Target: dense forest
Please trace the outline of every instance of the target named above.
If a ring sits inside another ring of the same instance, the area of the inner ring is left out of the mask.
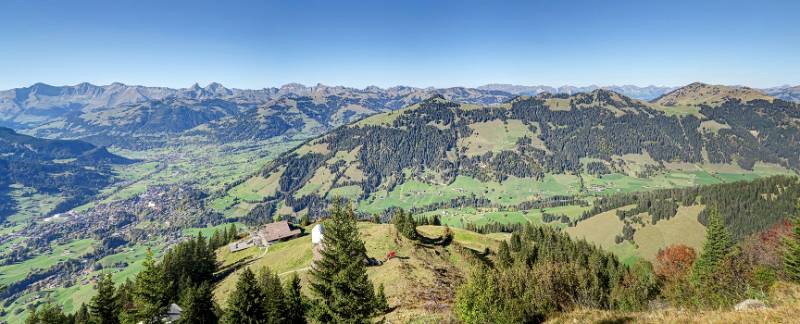
[[[623,221],[645,212],[649,213],[654,224],[661,220],[675,216],[678,207],[699,204],[707,206],[697,218],[700,222],[707,226],[710,210],[717,210],[725,227],[731,232],[734,242],[747,236],[764,230],[798,213],[796,203],[800,195],[800,180],[796,177],[776,176],[754,180],[686,188],[667,189],[606,196],[595,201],[592,209],[583,213],[581,220],[603,212],[630,205],[635,205],[635,207],[624,211],[618,209],[617,214]]]

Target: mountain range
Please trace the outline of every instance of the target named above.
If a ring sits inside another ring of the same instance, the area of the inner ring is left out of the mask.
[[[487,105],[500,104],[520,95],[537,95],[541,93],[566,94],[586,93],[599,89],[607,89],[635,99],[651,100],[675,89],[668,87],[647,86],[573,87],[520,86],[496,84],[473,88],[418,88],[401,86],[384,89],[374,86],[361,89],[338,86],[288,84],[281,87],[250,90],[227,88],[218,83],[212,83],[204,87],[197,85],[181,89],[124,85],[120,83],[100,86],[84,83],[73,86],[54,86],[38,83],[29,87],[0,91],[0,125],[13,128],[24,133],[46,138],[81,139],[96,145],[138,149],[178,145],[187,139],[193,142],[221,143],[233,140],[260,140],[281,136],[305,138],[318,135],[334,128],[376,113],[394,110],[416,103],[435,95],[460,103]],[[780,98],[798,100],[798,87],[781,87],[768,90]]]

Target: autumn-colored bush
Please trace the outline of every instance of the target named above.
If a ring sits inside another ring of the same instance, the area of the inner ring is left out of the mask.
[[[654,271],[657,277],[663,281],[673,282],[685,278],[697,257],[697,255],[694,249],[685,245],[679,244],[675,244],[667,247],[659,251],[656,257],[654,267]]]

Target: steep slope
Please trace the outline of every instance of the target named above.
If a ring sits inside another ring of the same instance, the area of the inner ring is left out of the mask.
[[[80,141],[73,141],[41,139],[19,134],[10,129],[0,127],[0,223],[7,216],[14,213],[17,207],[16,201],[9,195],[10,191],[23,188],[29,188],[38,192],[57,195],[63,198],[50,212],[59,212],[64,211],[87,201],[101,189],[111,183],[112,179],[109,169],[110,164],[126,164],[134,161],[110,153],[104,148]]]
[[[716,107],[702,106],[697,109],[704,117],[668,115],[653,105],[604,90],[597,90],[587,94],[521,97],[499,106],[461,105],[438,96],[397,111],[376,115],[333,131],[277,158],[256,177],[239,184],[232,192],[251,192],[261,199],[231,199],[225,208],[252,210],[248,218],[255,220],[275,216],[300,216],[311,210],[316,216],[328,200],[338,196],[358,201],[361,212],[380,213],[393,207],[413,208],[420,212],[463,206],[497,206],[533,209],[531,204],[543,204],[549,200],[578,195],[634,191],[725,182],[800,169],[797,153],[800,148],[800,110],[796,104],[780,101],[753,100],[748,102],[726,99]],[[581,214],[579,209],[570,215]]]

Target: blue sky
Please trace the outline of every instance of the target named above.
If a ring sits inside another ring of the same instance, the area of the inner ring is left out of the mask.
[[[680,85],[696,81],[762,87],[800,83],[800,1],[362,1],[76,1],[27,1],[5,0],[0,3],[0,90],[42,82],[59,85],[88,81],[99,85],[114,82],[160,86],[181,87],[218,81],[229,87],[260,88],[293,82],[363,87],[368,85],[455,86],[476,86],[488,83],[564,85],[614,84],[659,85]]]

